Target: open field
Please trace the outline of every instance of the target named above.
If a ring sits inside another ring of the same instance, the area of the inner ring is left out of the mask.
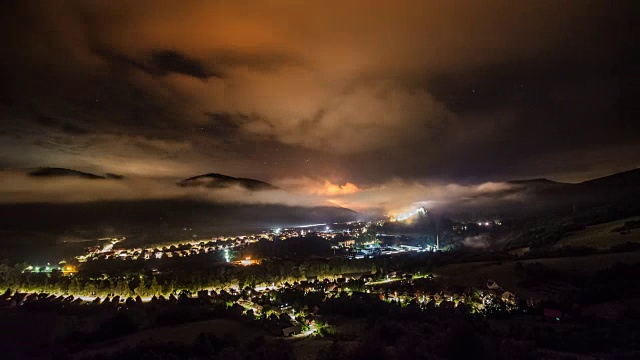
[[[624,234],[620,232],[612,232],[612,230],[623,226],[626,221],[638,221],[640,217],[630,217],[621,220],[590,226],[583,230],[572,233],[559,241],[554,247],[570,246],[575,247],[585,246],[597,249],[607,249],[613,246],[630,242],[640,242],[640,229],[634,229]]]
[[[315,359],[318,353],[323,349],[328,347],[333,343],[333,339],[316,336],[306,338],[297,340],[291,340],[294,351],[298,359]],[[340,336],[344,336],[357,339],[359,335],[366,331],[368,326],[367,319],[363,318],[349,318],[338,316],[334,317],[331,317],[330,322],[334,325],[330,327],[332,332]],[[347,341],[343,339],[345,344],[355,344],[355,341]]]
[[[32,356],[43,348],[49,346],[55,337],[55,332],[56,328],[62,321],[60,317],[53,313],[36,313],[17,311],[10,309],[4,309],[0,311],[0,334],[2,334],[2,339],[0,342],[0,353],[7,358],[11,358],[12,353],[20,354],[27,358]]]
[[[627,253],[599,254],[586,256],[551,258],[505,261],[500,262],[496,261],[452,264],[436,268],[433,272],[445,282],[451,284],[459,284],[481,288],[485,288],[487,280],[494,280],[505,289],[522,293],[527,293],[527,289],[522,288],[519,284],[521,279],[519,274],[516,270],[516,263],[526,264],[539,263],[550,269],[569,274],[586,275],[605,269],[619,263],[625,263],[629,264],[640,262],[640,252],[625,252]]]
[[[297,340],[293,340],[291,343],[295,355],[297,359],[315,359],[318,353],[325,348],[329,347],[333,342],[333,340],[325,338],[319,337],[313,337]]]
[[[216,319],[198,322],[188,323],[172,326],[166,326],[154,328],[134,333],[120,338],[96,345],[90,349],[75,354],[74,357],[78,359],[107,352],[111,352],[123,349],[129,346],[133,347],[140,343],[157,341],[160,342],[178,342],[189,343],[193,342],[199,333],[211,333],[217,336],[222,336],[227,333],[229,333],[236,337],[242,344],[260,336],[271,337],[273,336],[265,330],[258,327],[244,324],[238,321],[227,319]]]

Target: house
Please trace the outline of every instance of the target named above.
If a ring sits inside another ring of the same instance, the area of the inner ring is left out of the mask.
[[[349,240],[347,240],[340,242],[338,242],[338,246],[343,247],[349,247],[354,246],[356,241],[353,239]]]
[[[488,280],[487,283],[487,288],[493,290],[498,290],[502,288],[496,283],[496,282],[492,280]]]
[[[245,308],[237,303],[235,303],[229,308],[229,312],[233,315],[236,316],[240,316],[244,313],[245,309]]]
[[[177,299],[172,292],[169,297],[168,302],[172,304],[176,304],[177,303]]]
[[[451,310],[455,309],[455,304],[453,301],[445,300],[440,303],[440,308],[445,309]]]
[[[262,306],[253,302],[249,300],[248,300],[239,299],[236,303],[242,306],[246,309],[251,309],[255,311],[256,312],[262,312],[263,308]]]
[[[524,256],[526,254],[530,251],[530,247],[523,247],[514,249],[508,251],[508,254],[518,257]]]
[[[38,299],[38,295],[34,293],[33,293],[29,295],[23,300],[24,303],[28,303],[37,301]]]
[[[302,330],[302,325],[297,322],[293,323],[293,321],[289,326],[282,329],[282,332],[283,336],[290,336],[300,334]]]
[[[512,293],[508,291],[505,291],[502,295],[501,297],[503,302],[510,304],[516,304],[516,296]]]

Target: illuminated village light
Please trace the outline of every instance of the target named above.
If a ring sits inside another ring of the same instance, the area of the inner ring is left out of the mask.
[[[425,207],[421,207],[406,213],[398,215],[395,219],[391,220],[394,221],[404,221],[409,219],[419,214],[424,216],[427,212],[427,210],[423,208]]]

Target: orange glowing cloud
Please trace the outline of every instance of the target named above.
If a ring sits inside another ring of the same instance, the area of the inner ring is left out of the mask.
[[[338,183],[334,183],[328,180],[313,179],[304,177],[299,178],[293,178],[275,179],[272,183],[279,187],[293,192],[312,196],[329,197],[354,194],[363,190],[353,183],[349,182],[342,184]]]

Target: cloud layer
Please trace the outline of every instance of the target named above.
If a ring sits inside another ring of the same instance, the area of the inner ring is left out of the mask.
[[[360,188],[351,183],[339,184],[307,178],[283,178],[276,181],[277,188],[266,190],[249,190],[240,186],[233,186],[226,188],[186,187],[177,186],[176,182],[165,179],[150,178],[135,176],[122,179],[90,179],[74,176],[29,176],[27,171],[17,170],[0,171],[0,204],[23,203],[82,203],[87,202],[190,199],[215,203],[254,204],[273,204],[308,207],[323,206],[339,206],[351,209],[366,215],[380,216],[385,215],[394,216],[423,207],[429,210],[435,209],[440,210],[465,208],[469,209],[500,200],[516,201],[523,200],[522,194],[512,192],[513,187],[505,183],[486,183],[474,185],[468,185],[437,183],[423,183],[398,179],[383,184]]]

